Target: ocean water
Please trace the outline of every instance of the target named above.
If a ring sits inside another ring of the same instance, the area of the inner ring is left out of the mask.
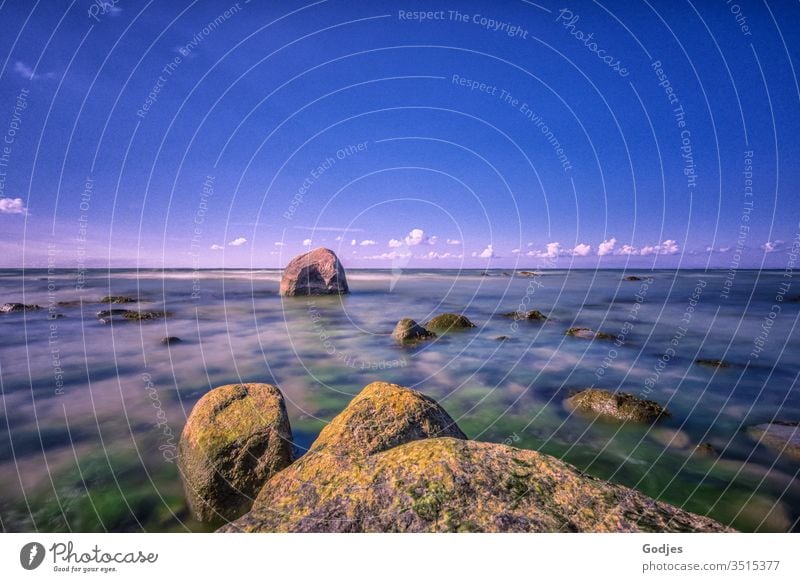
[[[415,388],[437,399],[471,438],[506,443],[558,456],[589,474],[619,483],[746,531],[797,531],[800,514],[799,464],[750,438],[745,427],[773,420],[800,421],[800,399],[797,394],[800,303],[780,271],[739,271],[731,284],[725,271],[628,272],[646,279],[626,282],[620,270],[550,270],[533,277],[498,271],[349,271],[350,296],[281,299],[278,270],[90,270],[79,284],[73,271],[1,270],[0,301],[41,304],[42,311],[0,315],[0,528],[10,531],[204,531],[204,526],[193,521],[185,506],[174,458],[179,433],[194,403],[212,387],[242,381],[274,382],[284,393],[299,454],[362,387],[379,379]],[[619,425],[571,414],[562,403],[572,392],[592,386],[625,391],[660,402],[673,415],[655,426]],[[465,313],[478,327],[445,335],[410,349],[395,345],[389,334],[402,316],[424,322],[443,311]],[[136,296],[140,303],[113,307],[169,311],[167,319],[104,325],[96,319],[100,297],[110,294]],[[617,341],[570,338],[564,331],[576,325],[616,335]],[[501,314],[519,309],[538,309],[548,316],[547,322],[512,321]],[[696,365],[697,358],[723,359],[732,366],[722,369]],[[720,455],[706,458],[692,453],[699,443],[710,443]],[[182,343],[166,346],[159,341],[166,336],[180,336]]]

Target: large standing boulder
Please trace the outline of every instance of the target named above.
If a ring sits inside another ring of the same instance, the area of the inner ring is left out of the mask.
[[[179,448],[179,466],[190,508],[198,520],[213,523],[237,518],[249,509],[253,499],[266,481],[273,475],[290,464],[292,460],[292,434],[282,394],[276,387],[268,384],[251,383],[227,385],[217,388],[204,395],[194,407],[182,432]]]
[[[285,296],[344,294],[349,293],[345,271],[334,252],[325,248],[318,248],[293,258],[284,269],[280,285],[280,295]]]
[[[587,476],[570,465],[547,455],[506,445],[468,441],[445,411],[434,401],[414,391],[391,384],[377,382],[369,385],[325,428],[306,455],[270,479],[261,490],[249,513],[219,529],[225,532],[429,532],[465,531],[486,532],[630,531],[655,532],[731,531],[717,522],[652,499],[634,490]]]

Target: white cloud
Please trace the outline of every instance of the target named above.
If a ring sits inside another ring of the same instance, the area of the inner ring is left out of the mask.
[[[489,244],[483,251],[479,253],[475,252],[472,253],[472,256],[480,258],[495,258],[496,256],[492,244]]]
[[[679,246],[676,241],[669,239],[659,244],[653,245],[647,245],[639,249],[638,253],[631,253],[634,254],[638,254],[642,256],[646,256],[655,254],[668,255],[673,255],[679,253]]]
[[[515,255],[520,253],[520,249],[516,248],[518,249],[512,249],[511,253]]]
[[[612,237],[612,238],[605,240],[598,245],[597,254],[599,256],[603,256],[613,254],[617,242],[616,238]]]
[[[272,244],[277,247],[281,247],[285,246],[285,243],[279,241]]]
[[[212,244],[210,248],[214,251],[223,250],[224,248],[224,246],[216,244]]]
[[[429,244],[427,239],[423,230],[418,228],[416,228],[411,230],[407,236],[405,237],[404,242],[409,246],[417,246],[421,244]]]
[[[304,241],[303,239],[302,245],[305,247],[310,247],[312,244],[312,239],[305,239]]]
[[[337,235],[334,240],[338,242],[342,241],[343,239],[344,238],[340,235]]]
[[[357,241],[354,239],[352,239],[350,243],[352,247],[357,245]]]
[[[572,256],[579,256],[584,257],[590,255],[592,247],[589,245],[581,243],[575,246],[571,252]]]
[[[373,246],[377,244],[377,242],[376,241],[367,239],[368,240],[365,240],[361,241],[360,246]]]
[[[766,253],[771,253],[779,251],[783,246],[784,242],[781,240],[777,240],[773,241],[768,241],[761,245],[761,249]]]
[[[0,198],[0,214],[27,214],[27,209],[24,205],[22,198]]]
[[[526,255],[531,257],[544,258],[555,258],[562,254],[561,244],[558,242],[551,242],[546,245],[546,251],[536,250],[527,251]]]
[[[42,79],[52,78],[54,76],[53,73],[36,74],[31,67],[20,61],[17,61],[14,66],[14,71],[18,73],[22,78],[32,81],[36,81]]]
[[[446,239],[446,244],[451,245],[458,245],[462,244],[462,241],[458,239],[448,239],[450,238]]]
[[[398,248],[402,246],[403,242],[399,240],[395,239],[390,239],[387,245],[391,248]]]
[[[247,239],[243,237],[239,237],[227,243],[230,246],[236,246],[236,247],[245,245],[247,243]]]
[[[635,255],[639,254],[639,253],[638,249],[637,249],[631,245],[625,244],[618,252],[618,254],[623,255]]]

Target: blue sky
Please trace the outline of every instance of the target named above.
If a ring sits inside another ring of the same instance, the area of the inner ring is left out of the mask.
[[[0,8],[0,248],[3,266],[57,266],[278,267],[310,246],[329,246],[351,267],[621,267],[784,266],[800,228],[799,168],[800,100],[795,64],[800,63],[797,3],[671,2],[407,2],[91,2],[4,2]]]

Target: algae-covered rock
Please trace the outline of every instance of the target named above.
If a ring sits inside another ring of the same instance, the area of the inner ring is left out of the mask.
[[[511,318],[517,321],[525,320],[534,321],[543,321],[547,319],[547,318],[541,311],[537,310],[531,310],[527,311],[517,311],[505,313],[502,315],[505,317]]]
[[[115,322],[148,321],[164,318],[170,316],[169,312],[161,311],[139,311],[124,309],[112,309],[100,311],[96,314],[99,321],[104,324]]]
[[[334,251],[324,248],[318,248],[293,258],[287,265],[283,272],[280,284],[280,295],[286,296],[345,294],[349,292],[345,271]]]
[[[612,340],[616,337],[607,333],[591,330],[590,328],[580,327],[571,327],[564,334],[569,336],[584,339],[595,339]]]
[[[465,315],[450,313],[445,313],[435,317],[425,324],[425,328],[440,332],[446,332],[452,330],[472,328],[476,327],[474,323],[469,320]]]
[[[179,466],[190,507],[198,520],[212,523],[236,518],[248,510],[255,496],[266,481],[273,475],[290,464],[292,459],[292,434],[282,394],[276,387],[268,384],[251,383],[227,385],[214,389],[202,397],[194,407],[182,432],[179,447]]]
[[[403,318],[398,322],[393,331],[392,336],[396,341],[402,344],[414,344],[428,339],[432,339],[436,337],[435,333],[429,331],[424,327],[418,324],[415,320],[408,318]]]
[[[37,311],[41,309],[40,305],[17,303],[12,303],[6,303],[0,306],[0,313],[20,313],[30,311]]]
[[[669,417],[667,410],[654,401],[643,399],[628,393],[620,392],[612,392],[596,389],[587,389],[567,399],[565,403],[568,409],[598,415],[602,417],[625,422],[630,421],[634,422],[647,423],[653,422],[663,417]]]
[[[765,445],[789,457],[800,459],[800,423],[796,422],[776,421],[757,425],[746,428],[748,435]]]
[[[131,297],[125,296],[106,296],[101,298],[99,302],[102,303],[116,304],[135,303],[137,302],[137,299]]]
[[[382,382],[373,382],[367,386],[349,403],[347,407],[326,426],[312,445],[309,452],[327,449],[338,454],[347,454],[359,456],[370,455],[411,441],[436,437],[466,438],[455,422],[437,402],[421,393],[398,385]]]
[[[631,489],[590,477],[558,459],[534,451],[517,449],[506,445],[445,438],[434,438],[405,444],[355,462],[343,457],[316,454],[305,457],[271,479],[258,496],[250,513],[222,528],[226,532],[622,532],[713,532],[730,531],[726,527],[710,519],[649,498]]]

